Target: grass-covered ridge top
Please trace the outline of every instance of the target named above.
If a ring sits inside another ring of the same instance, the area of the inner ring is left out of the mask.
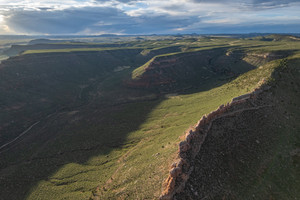
[[[171,58],[170,59],[182,56],[192,54],[190,53],[195,53],[200,52],[204,50],[209,50],[211,49],[223,47],[223,45],[217,46],[205,47],[201,47],[190,49],[184,51],[168,53],[155,56],[152,58],[147,62],[141,66],[135,69],[132,73],[132,74],[131,78],[134,80],[139,79],[145,70],[154,62],[161,60],[167,59]]]
[[[193,51],[177,52],[160,55],[155,56],[143,65],[132,71],[131,80],[127,82],[129,87],[155,90],[159,89],[160,92],[173,92],[208,84],[213,81],[231,79],[237,76],[262,65],[270,61],[286,57],[293,54],[293,51],[260,51],[246,48],[236,47],[217,47],[213,46],[209,48],[206,47],[200,50],[198,49]]]
[[[182,47],[181,51],[169,53],[158,55],[152,58],[147,62],[133,71],[131,78],[135,80],[139,79],[149,66],[154,62],[161,59],[167,59],[172,56],[178,57],[190,54],[194,52],[195,53],[207,50],[211,50],[221,48],[228,48],[228,53],[233,52],[239,52],[244,54],[261,56],[270,57],[285,57],[295,53],[296,54],[299,50],[300,41],[286,42],[281,40],[277,40],[273,42],[265,41],[260,41],[259,39],[255,38],[251,40],[241,40],[243,39],[236,40],[229,38],[218,38],[216,39],[210,39],[209,42],[205,41],[206,42],[201,42],[201,38],[197,43],[193,42],[192,44],[186,44],[185,47]],[[281,36],[285,38],[289,36]],[[206,44],[210,43],[210,45]]]

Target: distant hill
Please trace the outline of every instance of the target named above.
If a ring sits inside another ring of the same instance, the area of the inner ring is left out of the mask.
[[[242,51],[229,51],[225,48],[194,52],[167,54],[154,57],[144,65],[134,70],[132,76],[132,80],[128,82],[128,86],[133,87],[153,89],[158,88],[162,92],[167,92],[176,91],[185,88],[198,87],[196,86],[206,85],[217,80],[230,79],[257,67],[272,60],[285,57],[289,54],[288,52],[258,53],[249,53]]]
[[[31,43],[33,44],[25,45],[13,45],[9,48],[3,51],[3,54],[9,56],[14,56],[19,55],[19,54],[28,50],[42,50],[61,49],[71,49],[82,48],[80,49],[89,48],[95,48],[114,47],[119,47],[124,46],[127,44],[121,45],[123,44],[92,44],[80,42],[72,43],[70,43],[70,41],[62,43],[60,40],[48,40],[43,39],[41,40],[33,40]],[[51,42],[54,41],[53,43]]]
[[[255,37],[252,39],[263,41],[300,41],[300,37],[299,36],[289,35],[272,34],[271,35],[261,36]]]
[[[32,41],[28,42],[29,45],[42,44],[50,44],[65,43],[81,43],[83,42],[79,42],[72,40],[61,40],[45,39],[33,39],[35,40],[30,40]]]

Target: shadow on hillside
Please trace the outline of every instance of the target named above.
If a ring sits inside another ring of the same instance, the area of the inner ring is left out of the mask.
[[[114,78],[115,73],[110,73],[106,82],[101,82],[97,85],[91,88],[91,92],[102,92],[98,90],[107,87],[103,84],[112,84],[105,89],[110,96],[109,97],[104,94],[99,94],[97,97],[88,99],[85,103],[72,107],[72,104],[68,107],[55,112],[51,115],[40,119],[40,123],[31,130],[30,133],[13,145],[6,151],[1,154],[1,159],[0,163],[1,167],[0,182],[1,199],[27,199],[41,181],[50,181],[49,186],[58,187],[69,183],[63,180],[82,173],[86,173],[85,169],[67,168],[75,170],[72,172],[67,172],[61,176],[56,173],[68,164],[75,163],[82,165],[87,165],[91,162],[91,166],[102,166],[106,169],[106,163],[112,164],[116,162],[116,158],[106,157],[97,162],[92,160],[95,156],[108,155],[115,150],[119,150],[123,153],[121,147],[134,145],[138,142],[138,138],[135,140],[127,140],[128,134],[140,129],[140,127],[147,119],[149,113],[164,100],[164,96],[148,99],[135,98],[136,100],[120,101],[122,96],[129,97],[133,95],[136,97],[148,95],[153,92],[148,92],[143,90],[123,87],[121,81]],[[190,94],[207,90],[217,87],[230,81],[235,76],[228,76],[227,79],[208,81],[205,85],[201,84],[188,89],[175,91],[179,94]],[[247,66],[245,72],[255,67],[245,62],[243,65]],[[101,73],[96,70],[86,75],[87,79],[92,73]],[[80,55],[83,60],[89,59],[83,55]],[[80,190],[80,188],[71,188],[74,190]],[[124,76],[132,72],[129,70]],[[114,66],[119,66],[118,61]],[[33,58],[38,57],[34,54]]]

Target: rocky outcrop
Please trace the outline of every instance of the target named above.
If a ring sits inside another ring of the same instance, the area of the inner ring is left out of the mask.
[[[181,192],[185,187],[185,185],[194,167],[193,165],[193,161],[200,150],[201,147],[215,120],[225,117],[235,115],[244,111],[249,110],[253,110],[261,108],[255,105],[250,107],[244,105],[248,103],[253,104],[252,100],[256,99],[257,95],[270,87],[266,86],[262,86],[258,89],[256,89],[252,92],[235,98],[229,103],[225,105],[221,105],[218,109],[202,117],[200,121],[196,124],[194,128],[190,129],[186,132],[185,139],[184,141],[180,142],[179,147],[178,153],[178,157],[177,161],[173,163],[170,170],[169,175],[164,184],[165,188],[160,198],[162,200],[169,200],[173,199],[174,195]]]
[[[290,51],[275,51],[273,52],[250,52],[246,54],[243,58],[243,60],[255,66],[260,66],[258,65],[264,64],[273,60],[280,59],[284,58],[292,54],[292,52]]]

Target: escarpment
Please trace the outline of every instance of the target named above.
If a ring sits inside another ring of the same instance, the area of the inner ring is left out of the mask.
[[[125,82],[125,86],[136,88],[155,89],[164,92],[168,92],[185,88],[196,87],[219,80],[223,80],[232,78],[262,65],[272,60],[273,60],[288,56],[288,52],[270,53],[271,52],[263,53],[248,53],[240,50],[236,51],[231,51],[227,49],[219,48],[221,49],[206,50],[202,51],[181,53],[168,55],[157,56],[153,58],[147,63],[133,71],[131,80]]]
[[[202,117],[200,121],[196,124],[194,128],[187,131],[185,136],[185,140],[180,143],[178,153],[178,158],[171,166],[168,178],[165,180],[164,187],[165,187],[160,199],[165,200],[176,199],[176,195],[179,195],[178,199],[185,199],[181,197],[180,198],[180,193],[186,190],[186,184],[195,168],[195,160],[205,141],[207,136],[216,133],[212,129],[213,126],[218,126],[222,129],[227,125],[219,123],[218,120],[222,120],[229,117],[234,117],[244,112],[249,112],[261,109],[267,107],[272,106],[268,104],[258,103],[257,100],[262,92],[269,89],[269,86],[263,86],[258,89],[256,89],[252,92],[235,98],[229,103],[225,105],[221,105],[218,109]],[[196,196],[195,197],[186,199],[195,199],[200,198]],[[200,182],[203,180],[197,180]]]
[[[255,52],[248,52],[244,58],[242,59],[245,61],[255,66],[258,66],[264,64],[273,60],[280,59],[284,58],[292,54],[292,51],[279,51],[275,52],[261,52],[263,53]]]

